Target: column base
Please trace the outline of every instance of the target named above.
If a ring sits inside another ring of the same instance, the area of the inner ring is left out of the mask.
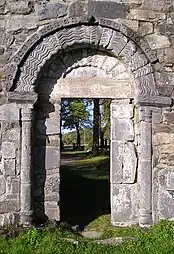
[[[33,223],[33,211],[26,211],[28,212],[23,211],[22,213],[21,211],[20,218],[20,224],[25,227],[31,227]]]
[[[152,217],[152,213],[147,211],[148,212],[144,211],[141,211],[139,217],[139,226],[142,227],[148,227],[152,225],[153,223]]]

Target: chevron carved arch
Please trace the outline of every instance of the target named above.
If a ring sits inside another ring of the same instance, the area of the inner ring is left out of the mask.
[[[53,55],[76,48],[88,47],[106,52],[106,53],[122,60],[125,64],[132,72],[135,79],[137,90],[139,95],[157,95],[153,71],[151,64],[157,60],[155,55],[146,42],[136,36],[136,35],[131,29],[120,23],[105,19],[93,20],[93,22],[78,17],[74,18],[68,18],[59,20],[42,27],[25,42],[12,58],[11,62],[6,69],[6,75],[7,91],[15,91],[20,93],[29,92],[35,92],[35,83],[41,71],[47,61],[50,60]]]

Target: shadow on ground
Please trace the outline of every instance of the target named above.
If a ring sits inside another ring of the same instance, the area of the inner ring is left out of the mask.
[[[79,225],[82,230],[87,224],[88,224],[100,216],[106,214],[110,214],[110,195],[109,172],[109,159],[105,159],[105,160],[93,163],[85,163],[83,164],[82,160],[79,165],[74,164],[61,166],[60,175],[61,182],[60,183],[60,201],[61,221],[65,221],[72,225]]]

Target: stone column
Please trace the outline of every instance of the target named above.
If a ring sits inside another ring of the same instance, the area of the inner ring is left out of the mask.
[[[140,226],[147,226],[151,224],[152,224],[152,111],[147,107],[141,107],[140,110],[141,132],[140,148],[139,169],[140,192],[140,203],[139,218],[139,222]]]
[[[32,221],[32,216],[33,212],[32,207],[32,181],[31,154],[31,135],[32,135],[31,131],[32,127],[32,108],[23,108],[21,113],[22,115],[22,141],[21,162],[21,190],[20,194],[21,210],[21,224],[24,225],[30,225]]]

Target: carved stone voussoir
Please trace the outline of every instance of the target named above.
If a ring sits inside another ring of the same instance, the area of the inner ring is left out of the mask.
[[[158,60],[155,54],[151,49],[148,44],[145,40],[137,36],[137,34],[131,29],[123,24],[107,19],[103,19],[103,18],[99,20],[99,24],[102,26],[106,27],[119,31],[124,35],[134,41],[143,51],[151,63],[152,63]]]
[[[139,93],[139,94],[144,95],[150,95],[152,96],[157,95],[156,86],[156,85],[153,74],[151,73],[150,73],[146,75],[141,77],[136,78],[135,81],[140,92]]]
[[[40,34],[38,33],[39,32],[35,33],[27,39],[21,47],[16,53],[12,59],[17,65],[19,65],[21,61],[30,48],[41,38]]]
[[[148,64],[140,68],[133,72],[135,78],[141,77],[146,75],[150,73],[153,73],[153,69],[151,65],[152,64]]]

